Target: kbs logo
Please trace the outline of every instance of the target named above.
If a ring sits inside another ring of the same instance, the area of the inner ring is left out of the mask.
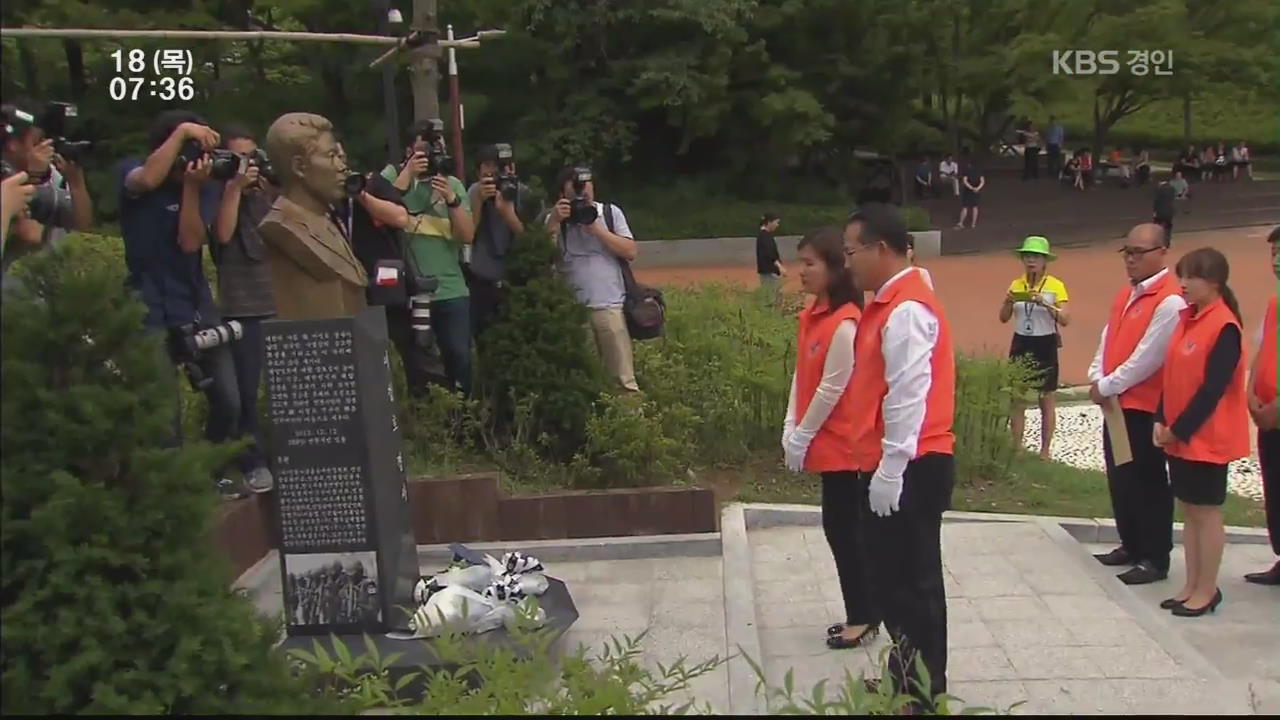
[[[1053,73],[1068,75],[1114,75],[1119,73],[1120,65],[1118,59],[1120,51],[1112,50],[1093,51],[1089,50],[1053,50]]]

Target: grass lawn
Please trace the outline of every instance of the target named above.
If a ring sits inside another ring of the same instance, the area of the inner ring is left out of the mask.
[[[1098,471],[1082,470],[1056,462],[1043,462],[1031,455],[1024,455],[1017,460],[1010,476],[1001,482],[973,483],[960,480],[953,495],[954,510],[1074,517],[1112,517],[1105,475]],[[778,457],[763,453],[751,463],[740,468],[713,469],[700,474],[700,479],[711,486],[721,501],[820,504],[820,483],[817,477],[793,474],[782,467]],[[1225,517],[1227,525],[1257,527],[1265,526],[1263,503],[1229,493],[1225,507]]]

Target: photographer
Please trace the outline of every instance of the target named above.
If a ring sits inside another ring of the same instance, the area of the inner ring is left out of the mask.
[[[411,129],[405,162],[399,168],[389,165],[382,175],[404,194],[404,205],[413,217],[411,226],[405,232],[408,254],[422,274],[438,278],[438,288],[428,297],[417,297],[417,301],[428,300],[433,331],[443,361],[446,387],[469,395],[471,387],[471,330],[469,293],[460,264],[461,246],[472,242],[475,230],[470,208],[464,201],[466,189],[458,178],[452,176],[452,160],[445,151],[440,120],[429,120]],[[426,388],[420,386],[410,390],[418,394]],[[417,332],[415,342],[421,342],[422,334]],[[392,333],[405,331],[388,327]]]
[[[563,249],[561,269],[580,301],[591,310],[590,323],[595,342],[608,372],[625,390],[639,392],[635,377],[632,342],[623,313],[626,290],[620,263],[634,261],[638,253],[638,247],[620,207],[608,205],[613,221],[606,224],[603,205],[596,201],[592,170],[586,167],[563,169],[557,179],[559,198],[547,217],[547,228]]]
[[[241,158],[240,170],[223,184],[213,233],[216,241],[210,245],[210,252],[218,268],[218,294],[224,318],[239,321],[243,336],[230,345],[239,400],[238,431],[253,438],[253,443],[238,460],[247,488],[254,493],[269,492],[274,485],[264,449],[266,445],[260,425],[258,404],[265,349],[261,322],[277,314],[271,278],[265,259],[265,245],[258,231],[259,224],[270,208],[275,196],[270,167],[251,134],[243,128],[231,127],[222,132],[223,147]]]
[[[506,274],[505,257],[515,238],[525,230],[524,220],[536,217],[529,187],[517,180],[515,159],[509,144],[483,146],[479,152],[479,180],[469,188],[468,194],[472,215],[476,219],[476,233],[470,261],[468,282],[470,290],[473,337],[478,337],[491,322],[497,311]]]
[[[25,213],[28,205],[35,193],[35,187],[27,183],[28,175],[24,172],[19,172],[0,181],[0,190],[3,194],[0,198],[0,249],[2,249],[7,235],[10,222],[15,218]]]
[[[125,159],[119,167],[120,223],[124,242],[128,285],[137,292],[148,310],[144,322],[147,330],[167,334],[170,361],[183,367],[193,385],[198,385],[209,401],[205,438],[216,445],[237,438],[240,406],[234,363],[227,342],[196,352],[189,349],[193,331],[221,326],[221,318],[202,268],[202,252],[219,206],[217,186],[209,181],[212,163],[208,153],[216,148],[221,137],[198,116],[184,110],[169,110],[157,116],[149,137],[151,153],[145,160]],[[242,485],[222,476],[214,483],[225,498],[241,497]],[[175,397],[175,442],[181,442],[181,396]]]
[[[93,220],[93,208],[82,165],[55,153],[55,139],[47,136],[29,101],[20,101],[3,107],[4,127],[3,146],[4,176],[25,171],[36,195],[27,216],[14,219],[12,230],[14,242],[6,243],[0,267],[5,273],[17,259],[58,242],[69,230],[84,231],[91,227]],[[64,112],[65,105],[52,104],[42,117],[48,118],[54,111]]]

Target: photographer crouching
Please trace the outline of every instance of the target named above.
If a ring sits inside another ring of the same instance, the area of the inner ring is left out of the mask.
[[[166,335],[169,359],[183,370],[192,385],[209,399],[205,438],[216,445],[239,437],[240,399],[230,344],[243,333],[239,322],[223,323],[202,268],[202,253],[219,208],[218,184],[210,180],[220,136],[198,116],[190,111],[168,110],[158,116],[149,135],[151,154],[143,160],[127,158],[119,166],[120,222],[125,248],[127,283],[147,306],[146,329]],[[220,474],[213,482],[221,494],[228,499],[243,496],[242,485]],[[181,394],[175,396],[174,444],[181,443]]]
[[[76,116],[75,106],[51,101],[39,115],[30,101],[20,101],[0,108],[3,119],[3,167],[0,173],[6,178],[18,173],[27,173],[27,183],[35,187],[26,213],[14,219],[5,246],[0,266],[6,285],[10,282],[8,270],[15,261],[60,241],[67,231],[87,231],[93,224],[93,208],[81,162],[93,145],[86,140],[70,141],[64,135],[67,118]]]
[[[475,230],[470,208],[463,200],[467,190],[453,174],[453,161],[445,150],[441,120],[428,120],[414,126],[410,132],[405,161],[399,168],[389,164],[382,175],[402,192],[405,206],[412,217],[411,225],[405,232],[406,254],[421,276],[436,278],[436,290],[413,296],[411,317],[421,317],[429,311],[429,326],[414,320],[414,326],[395,323],[388,317],[389,334],[405,360],[405,371],[410,393],[420,397],[430,384],[443,384],[447,389],[469,395],[471,390],[471,327],[469,290],[462,272],[460,258],[462,246],[472,242]],[[429,365],[431,355],[422,346],[429,345],[432,334],[443,363],[443,379]]]
[[[236,428],[241,436],[249,435],[254,442],[237,461],[248,490],[256,493],[269,492],[273,487],[273,478],[268,467],[258,405],[265,351],[262,323],[277,314],[269,268],[266,263],[265,244],[257,228],[275,199],[277,180],[267,157],[247,129],[228,126],[221,135],[224,152],[234,153],[235,173],[221,185],[221,197],[213,227],[214,242],[209,248],[218,269],[218,292],[223,318],[239,322],[242,334],[239,340],[229,344],[235,375],[239,412]]]
[[[509,144],[499,143],[481,148],[478,154],[479,180],[468,189],[472,215],[476,220],[476,231],[469,266],[466,270],[470,294],[473,337],[479,342],[480,336],[493,320],[500,304],[506,275],[505,257],[516,237],[525,231],[525,221],[537,216],[530,189],[518,179],[513,151]]]

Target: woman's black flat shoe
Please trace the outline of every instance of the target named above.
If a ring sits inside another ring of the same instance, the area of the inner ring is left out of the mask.
[[[841,634],[836,634],[828,636],[826,642],[828,647],[832,649],[849,649],[858,647],[875,638],[879,632],[879,623],[875,625],[869,626],[857,637],[851,640],[846,638]]]
[[[1223,594],[1219,588],[1213,598],[1207,605],[1199,608],[1190,608],[1185,605],[1178,605],[1172,609],[1172,614],[1181,617],[1199,617],[1209,613],[1214,612],[1223,599]]]
[[[1160,608],[1166,610],[1171,610],[1183,604],[1184,601],[1173,598],[1169,598],[1162,601],[1159,605]]]

